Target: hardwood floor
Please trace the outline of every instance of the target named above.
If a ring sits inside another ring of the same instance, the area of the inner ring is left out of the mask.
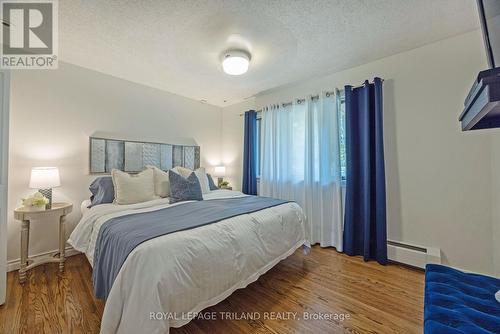
[[[202,312],[203,317],[215,315],[215,320],[196,319],[179,329],[171,329],[171,333],[384,333],[422,333],[424,276],[422,271],[395,265],[381,266],[373,262],[366,263],[360,257],[349,257],[330,248],[325,249],[315,246],[310,254],[306,256],[299,250],[246,288],[235,292],[226,300]],[[19,284],[17,272],[8,273],[7,302],[0,309],[0,333],[98,333],[104,304],[93,297],[90,266],[82,254],[67,259],[65,273],[59,275],[57,264],[48,264],[34,269],[29,274],[27,283],[23,286]],[[325,316],[329,319],[305,320],[304,315]],[[254,319],[242,319],[245,315]]]

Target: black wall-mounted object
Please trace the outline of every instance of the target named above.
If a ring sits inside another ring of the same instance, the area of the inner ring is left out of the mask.
[[[485,47],[488,64],[490,68],[500,67],[500,1],[496,0],[477,0],[477,4],[481,26]]]
[[[464,103],[465,107],[459,118],[463,131],[470,130],[500,127],[500,68],[496,68],[480,72],[469,93]]]
[[[500,65],[500,0],[477,0],[477,4],[479,13],[488,63],[490,69],[479,72],[477,78],[473,84],[464,103],[464,109],[459,118],[463,131],[479,129],[494,128],[500,127],[500,67],[494,67]]]

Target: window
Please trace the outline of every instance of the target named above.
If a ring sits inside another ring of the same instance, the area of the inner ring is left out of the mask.
[[[343,93],[342,93],[339,99],[338,113],[339,129],[340,162],[341,176],[342,181],[346,181],[346,126],[345,103],[345,97]]]
[[[257,178],[259,178],[261,173],[261,151],[262,153],[261,147],[262,143],[261,145],[262,130],[261,132],[262,116],[260,111],[257,115],[256,126],[257,137],[256,154],[256,172]]]
[[[346,126],[345,103],[345,98],[342,91],[337,102],[338,104],[337,110],[338,114],[339,130],[340,170],[342,181],[346,181]],[[262,116],[260,111],[257,116],[257,123],[256,127],[257,135],[257,157],[256,161],[257,167],[257,177],[260,177],[261,173],[262,147]],[[295,138],[297,145],[304,142],[304,138]],[[303,126],[302,122],[296,121],[298,122],[293,122],[293,126],[296,127]],[[305,132],[295,128],[294,133],[303,133]],[[296,164],[295,168],[303,168],[303,164]],[[303,156],[299,156],[296,160],[300,160]],[[303,172],[298,171],[297,174],[303,174]],[[315,155],[319,156],[319,151]],[[297,152],[301,152],[300,148]],[[319,148],[319,145],[314,146]]]

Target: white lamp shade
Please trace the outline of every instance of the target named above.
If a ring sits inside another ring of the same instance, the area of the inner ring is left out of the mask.
[[[240,75],[245,73],[248,71],[250,59],[250,55],[246,52],[239,50],[230,50],[232,51],[227,51],[222,60],[222,65],[224,72],[230,75]]]
[[[216,166],[214,169],[214,176],[217,177],[224,177],[226,172],[226,170],[225,166]]]
[[[28,186],[33,189],[47,189],[56,187],[60,186],[60,177],[58,168],[54,167],[36,167],[32,168],[30,181]]]

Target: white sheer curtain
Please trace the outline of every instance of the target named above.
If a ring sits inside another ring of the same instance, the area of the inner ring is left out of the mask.
[[[312,244],[319,243],[322,247],[333,246],[339,251],[343,251],[343,206],[342,201],[339,134],[338,105],[336,97],[320,94],[319,98],[308,98],[296,101],[290,105],[273,105],[264,108],[262,114],[262,148],[260,190],[261,195],[296,201],[304,210],[309,222],[309,237]]]

